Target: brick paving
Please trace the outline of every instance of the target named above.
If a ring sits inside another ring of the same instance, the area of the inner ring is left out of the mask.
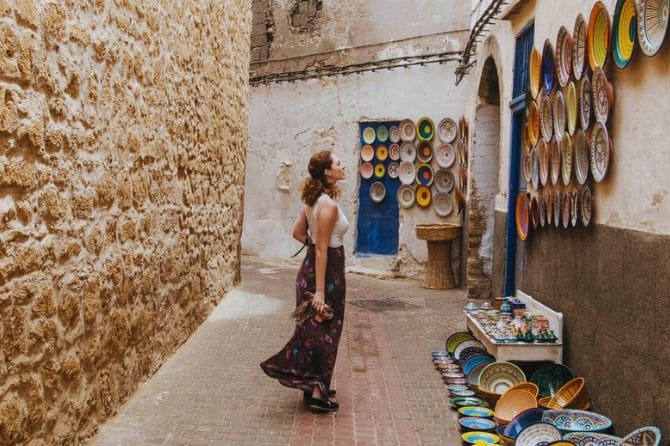
[[[344,329],[334,379],[340,411],[333,413],[315,415],[303,407],[301,393],[280,385],[263,374],[258,364],[281,348],[292,332],[292,323],[287,317],[295,302],[293,281],[298,267],[243,258],[242,285],[227,295],[208,319],[191,337],[119,411],[118,415],[102,426],[91,445],[221,445],[225,444],[322,445],[371,445],[460,444],[456,413],[450,409],[446,389],[430,361],[430,350],[442,348],[446,337],[453,331],[464,328],[461,310],[467,302],[461,290],[437,291],[424,289],[415,281],[378,279],[352,274],[347,275],[347,304]]]

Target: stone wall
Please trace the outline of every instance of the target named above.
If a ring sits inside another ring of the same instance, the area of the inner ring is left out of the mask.
[[[185,340],[238,277],[245,155],[251,0],[211,1],[115,0],[66,1],[0,0],[0,289],[0,444],[78,444],[88,437],[178,345]]]

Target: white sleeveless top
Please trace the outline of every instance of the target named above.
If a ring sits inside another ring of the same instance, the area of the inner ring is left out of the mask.
[[[308,225],[308,232],[313,243],[316,243],[317,239],[317,226],[318,228],[317,214],[320,203],[331,200],[336,204],[338,211],[338,218],[334,226],[330,240],[329,247],[336,248],[343,245],[343,239],[344,235],[348,229],[349,221],[338,205],[325,193],[320,196],[312,207],[308,206],[305,206],[305,214]]]

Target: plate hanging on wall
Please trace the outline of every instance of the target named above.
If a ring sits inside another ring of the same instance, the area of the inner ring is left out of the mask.
[[[571,206],[572,204],[571,213],[571,223],[572,227],[576,227],[578,219],[579,197],[578,191],[574,190],[573,190],[571,194]]]
[[[542,195],[538,195],[538,201],[539,219],[540,227],[544,227],[546,223],[547,207],[547,203],[545,197]]]
[[[374,166],[374,176],[377,178],[383,178],[385,174],[386,170],[384,165],[383,163],[379,163]]]
[[[562,193],[558,191],[555,191],[554,194],[553,202],[554,210],[554,216],[553,220],[555,227],[559,227],[560,225],[561,211],[562,197]]]
[[[561,141],[563,139],[563,135],[565,131],[566,123],[566,112],[565,103],[563,95],[561,91],[556,91],[553,102],[553,114],[554,134],[557,141]]]
[[[612,53],[615,64],[619,68],[624,68],[628,66],[632,57],[637,37],[637,13],[634,0],[617,0],[615,8],[612,31]]]
[[[360,169],[361,178],[368,179],[372,177],[374,173],[374,169],[373,165],[369,162],[365,162],[361,164]]]
[[[429,141],[433,138],[435,131],[435,127],[433,121],[427,117],[423,117],[418,120],[416,127],[416,133],[420,141]]]
[[[376,156],[379,161],[385,161],[388,157],[388,150],[386,146],[387,145],[381,144],[377,147],[376,152]]]
[[[407,142],[413,142],[416,136],[416,129],[413,121],[409,119],[406,119],[401,121],[399,128],[400,130],[400,137],[402,141]]]
[[[396,162],[392,162],[388,165],[387,172],[389,178],[393,179],[397,179],[399,175],[399,164]]]
[[[638,27],[638,39],[642,52],[648,56],[654,56],[660,49],[666,37],[670,12],[670,0],[641,0],[639,4]]]
[[[551,185],[557,185],[561,176],[561,162],[562,142],[553,140],[548,146],[550,149],[550,167]]]
[[[574,149],[575,174],[578,182],[581,185],[585,184],[587,180],[589,172],[589,160],[590,158],[588,142],[584,131],[580,129],[575,134],[573,143]]]
[[[439,167],[445,168],[449,168],[454,164],[456,157],[456,150],[452,144],[446,143],[439,146],[435,151],[434,157]]]
[[[573,153],[573,147],[572,138],[566,133],[563,139],[561,154],[561,169],[562,179],[563,185],[568,186],[571,180],[572,175]]]
[[[449,118],[443,118],[438,125],[438,136],[440,140],[445,143],[451,143],[455,140],[458,135],[458,126],[454,120]]]
[[[400,131],[398,126],[391,126],[389,130],[389,139],[392,144],[396,144],[399,143],[400,139]]]
[[[573,67],[573,55],[572,51],[573,41],[572,37],[568,31],[564,26],[561,26],[558,33],[556,45],[556,55],[557,73],[558,81],[561,87],[565,87],[570,80]]]
[[[529,84],[530,92],[533,99],[536,99],[539,92],[541,80],[541,67],[542,63],[540,53],[534,46],[531,51],[529,71]]]
[[[419,143],[417,150],[417,157],[420,162],[424,163],[428,163],[432,160],[433,156],[433,150],[429,141],[423,141]]]
[[[599,67],[594,70],[592,88],[592,98],[593,110],[596,120],[607,123],[608,118],[614,102],[614,94],[612,85],[608,81],[602,68]]]
[[[525,180],[527,184],[532,184],[532,157],[534,148],[527,153],[523,153],[523,175]]]
[[[610,32],[610,19],[609,14],[602,2],[596,2],[591,11],[588,27],[588,35],[587,44],[589,64],[593,71],[598,67],[604,67],[607,60],[609,50]]]
[[[542,100],[540,111],[540,118],[542,138],[546,143],[550,142],[553,135],[553,106],[551,96],[545,95]]]
[[[582,14],[577,15],[573,32],[573,72],[576,80],[580,80],[583,76],[586,59],[587,35],[588,29],[584,18]]]
[[[414,162],[416,158],[416,148],[413,143],[405,142],[400,147],[400,159],[405,162]]]
[[[536,197],[532,197],[531,202],[531,208],[530,217],[531,225],[534,230],[538,228],[539,226],[539,206],[538,201]]]
[[[415,171],[414,164],[410,162],[404,161],[400,163],[399,170],[399,177],[402,184],[406,185],[410,185],[414,183],[415,179]]]
[[[371,185],[370,190],[370,197],[374,202],[379,203],[383,201],[385,197],[386,193],[386,189],[382,182],[376,181]]]
[[[431,192],[429,187],[421,185],[416,188],[416,203],[422,207],[426,207],[430,205],[431,201]]]
[[[452,191],[454,187],[455,183],[455,179],[451,171],[444,168],[440,168],[435,172],[434,179],[434,186],[439,192],[448,193]]]
[[[596,182],[601,182],[606,175],[608,169],[610,157],[610,142],[607,130],[602,122],[596,122],[593,128],[591,138],[591,147],[590,154],[591,172],[593,177]]]
[[[540,165],[538,147],[536,147],[531,150],[531,156],[532,156],[531,160],[532,170],[531,179],[532,185],[534,190],[539,191],[540,182],[539,178],[540,174]]]
[[[363,131],[362,137],[363,141],[367,144],[371,144],[375,142],[376,135],[375,131],[373,127],[366,127]]]
[[[453,210],[453,201],[449,195],[445,193],[436,193],[433,198],[433,206],[435,211],[438,216],[445,217],[451,214]]]
[[[538,141],[540,133],[540,123],[539,110],[537,105],[535,101],[531,102],[529,107],[528,122],[528,136],[531,146],[535,146]]]
[[[373,147],[371,145],[367,144],[361,148],[361,150],[360,154],[362,161],[367,162],[372,161],[375,152]]]
[[[394,143],[389,146],[389,158],[394,161],[398,161],[400,158],[400,148],[399,144]]]
[[[521,240],[526,240],[528,236],[529,228],[529,208],[528,197],[525,192],[520,192],[517,197],[516,204],[516,223],[517,231],[518,235]]]
[[[542,78],[544,93],[548,96],[553,91],[555,83],[555,66],[554,51],[551,42],[547,38],[544,44],[542,56]]]
[[[590,223],[592,215],[593,209],[593,198],[590,189],[587,184],[584,188],[581,194],[580,203],[581,207],[580,208],[581,222],[584,227],[588,227]]]
[[[387,127],[383,125],[380,125],[377,129],[376,135],[379,142],[385,143],[388,140],[389,132]]]
[[[433,183],[433,179],[434,175],[432,168],[427,164],[419,164],[416,168],[416,180],[417,184],[423,185],[425,186],[429,186]]]
[[[409,208],[414,205],[415,199],[415,193],[414,189],[411,185],[403,184],[398,188],[397,195],[398,202],[401,207],[405,208]]]
[[[579,84],[579,114],[580,124],[583,130],[588,130],[591,119],[591,84],[588,75],[585,73],[582,79]]]
[[[541,140],[538,145],[538,154],[540,166],[540,181],[543,186],[547,185],[549,177],[550,163],[550,149],[547,143],[544,142],[544,140]]]
[[[562,204],[561,221],[564,228],[568,228],[570,224],[571,210],[572,206],[571,201],[571,194],[566,192],[562,196]]]
[[[566,95],[565,99],[566,103],[566,113],[568,133],[570,134],[570,136],[574,135],[577,125],[578,113],[577,98],[575,86],[571,80],[568,85],[566,91]]]

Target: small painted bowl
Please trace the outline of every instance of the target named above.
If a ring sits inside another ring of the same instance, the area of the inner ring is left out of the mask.
[[[455,397],[451,399],[450,398],[450,402],[453,406],[457,407],[476,406],[482,406],[486,403],[479,398],[473,397]]]
[[[475,392],[471,390],[467,389],[463,390],[456,390],[450,391],[451,396],[456,397],[473,397],[475,396]]]
[[[563,439],[571,441],[578,446],[618,446],[622,443],[622,438],[601,433],[588,433],[582,432],[580,433],[572,433],[564,435]]]
[[[496,427],[496,423],[492,420],[486,418],[476,417],[462,417],[458,419],[459,426],[460,424],[462,432],[471,431],[493,431]]]
[[[448,384],[463,384],[463,385],[467,384],[467,380],[464,378],[455,378],[457,377],[449,378],[443,377],[444,381]]]
[[[451,391],[449,392],[456,390],[468,390],[469,388],[467,385],[463,384],[447,384],[447,390]]]
[[[543,413],[543,421],[548,422],[554,425],[564,434],[575,432],[604,432],[608,430],[612,427],[612,421],[608,418],[602,415],[592,412],[580,410],[563,409],[561,410],[548,410]]]
[[[459,414],[465,416],[472,417],[491,418],[494,414],[493,410],[480,406],[463,406],[458,409]]]
[[[474,431],[470,432],[462,433],[461,437],[464,442],[468,444],[493,444],[497,443],[501,439],[496,435],[488,432],[478,431]]]

